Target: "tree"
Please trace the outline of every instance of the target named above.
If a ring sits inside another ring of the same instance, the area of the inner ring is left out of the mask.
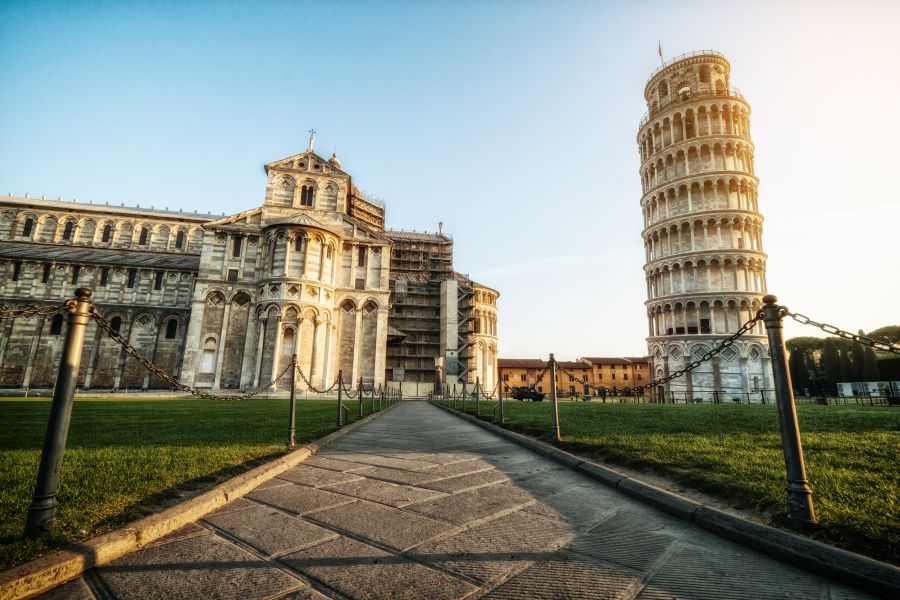
[[[879,328],[868,333],[866,336],[879,341],[895,344],[900,344],[900,325],[891,325]]]
[[[821,365],[825,383],[827,387],[835,387],[840,378],[841,373],[840,356],[835,342],[833,338],[828,338],[824,341],[823,348]]]
[[[846,346],[839,349],[839,367],[840,371],[839,380],[841,382],[847,382],[852,381],[853,374],[850,359],[850,354]]]
[[[879,372],[876,355],[872,348],[866,348],[864,354],[863,381],[879,381]]]
[[[853,344],[852,349],[852,381],[858,381],[856,382],[866,381],[864,370],[866,347],[859,344]]]

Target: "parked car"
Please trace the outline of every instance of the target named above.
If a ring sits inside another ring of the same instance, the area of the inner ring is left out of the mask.
[[[535,390],[534,386],[527,387],[513,387],[511,390],[512,397],[517,400],[521,400],[542,401],[545,394]]]

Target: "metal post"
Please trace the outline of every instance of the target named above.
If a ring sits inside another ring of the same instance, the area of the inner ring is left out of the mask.
[[[558,404],[556,384],[556,361],[552,352],[550,356],[551,369],[550,367],[551,399],[551,423],[552,433],[554,441],[560,441],[560,430],[558,414]]]
[[[463,412],[467,412],[466,406],[468,391],[467,393],[466,381],[463,381],[462,386],[461,396],[462,400],[462,408]]]
[[[386,394],[384,387],[382,387],[381,396],[380,394],[379,401],[379,409],[385,398],[385,392]],[[373,399],[373,413],[374,411],[374,403],[375,401],[373,397]]]
[[[337,426],[338,428],[342,427],[343,423],[342,412],[342,389],[343,387],[342,370],[339,370],[338,379],[337,409]]]
[[[290,388],[289,428],[288,435],[288,446],[293,449],[295,445],[295,430],[296,408],[296,377],[297,355],[293,353],[292,358],[292,372]]]
[[[782,307],[777,304],[777,296],[767,294],[763,299],[763,317],[768,337],[774,378],[776,402],[786,468],[789,518],[797,525],[809,529],[815,528],[817,523],[812,498],[812,492],[807,479],[791,380],[787,364],[787,356],[782,333]]]
[[[502,383],[498,383],[497,387],[499,404],[500,423],[503,424],[505,421],[504,409]]]
[[[71,415],[74,393],[81,359],[86,328],[90,318],[91,299],[92,291],[87,288],[80,288],[75,291],[76,299],[67,302],[68,318],[68,328],[58,372],[33,498],[27,510],[25,533],[26,538],[47,538],[54,524],[57,504],[56,496]]]
[[[359,407],[358,414],[359,418],[363,418],[363,396],[362,392],[363,388],[362,377],[360,377],[360,381],[359,390],[360,390],[358,399],[359,403]],[[374,394],[374,387],[373,392]]]
[[[476,376],[476,382],[474,390],[475,396],[475,404],[476,416],[480,416],[480,391],[481,393],[480,384],[480,379]]]

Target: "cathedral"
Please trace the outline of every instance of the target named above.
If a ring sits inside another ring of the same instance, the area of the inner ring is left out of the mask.
[[[341,371],[349,386],[361,381],[367,386],[384,384],[425,393],[436,383],[478,382],[490,391],[497,382],[497,292],[452,269],[453,240],[441,230],[431,233],[385,229],[385,206],[361,193],[335,155],[327,160],[314,153],[312,137],[306,152],[265,165],[266,187],[262,205],[230,216],[19,197],[0,198],[0,308],[62,304],[79,287],[91,287],[98,310],[131,345],[182,382],[198,388],[251,390],[277,379],[276,390],[289,386],[288,364],[296,353],[300,368],[313,387],[329,387]],[[66,326],[64,315],[0,321],[0,388],[47,388],[53,386]],[[162,389],[168,384],[146,370],[91,321],[86,338],[79,379],[81,389]]]

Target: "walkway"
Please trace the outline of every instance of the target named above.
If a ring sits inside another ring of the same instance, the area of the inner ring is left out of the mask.
[[[400,598],[420,600],[468,598],[608,598],[811,599],[868,598],[864,594],[781,563],[692,527],[423,402],[405,402],[293,469],[194,524],[46,594],[42,598],[215,598]]]

